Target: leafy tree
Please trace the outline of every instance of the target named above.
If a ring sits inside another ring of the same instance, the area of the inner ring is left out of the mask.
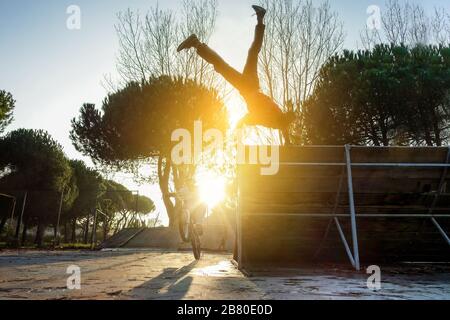
[[[141,84],[135,83],[129,83],[126,87],[111,94],[104,100],[102,111],[96,109],[94,105],[86,104],[81,108],[79,118],[72,121],[72,127],[71,138],[77,150],[91,157],[95,162],[121,169],[131,168],[137,163],[154,159],[158,161],[157,171],[160,188],[162,192],[165,205],[172,225],[175,218],[175,206],[169,196],[173,187],[177,188],[182,185],[184,180],[192,176],[194,171],[192,167],[184,168],[173,166],[171,159],[171,152],[172,148],[171,135],[175,129],[183,128],[189,130],[193,134],[193,125],[196,120],[202,121],[203,129],[214,128],[225,131],[228,123],[226,109],[215,91],[209,89],[190,80],[163,76],[151,79],[148,83]]]
[[[401,106],[398,110],[397,122],[404,127],[411,142],[418,145],[423,144],[430,146],[435,145],[440,146],[448,142],[449,135],[450,105],[450,46],[416,46],[403,56],[403,60],[398,59],[403,65],[404,70],[399,70],[400,74],[398,78],[404,82],[404,86],[401,90],[401,96],[398,96],[398,105]],[[405,113],[401,110],[409,110]]]
[[[133,214],[133,215],[129,221],[127,227],[146,227],[147,225],[147,221],[146,216],[151,213],[155,211],[156,208],[152,200],[147,197],[138,195],[137,198],[136,209],[134,209]]]
[[[75,200],[72,207],[65,214],[63,218],[67,229],[67,224],[70,220],[72,233],[71,236],[72,242],[76,243],[76,232],[77,220],[83,217],[89,216],[96,207],[98,200],[106,190],[102,177],[97,171],[86,166],[85,162],[78,160],[71,160],[70,164],[78,191],[78,195]],[[67,230],[65,230],[66,234],[65,235],[66,241],[68,238]]]
[[[7,221],[13,208],[13,199],[10,198],[10,195],[4,195],[0,194],[0,235],[1,235],[3,231]]]
[[[20,129],[9,133],[0,140],[0,168],[9,168],[10,173],[0,180],[0,189],[13,190],[12,194],[16,195],[20,202],[23,197],[23,191],[28,191],[27,205],[24,218],[25,232],[29,224],[37,224],[36,244],[41,245],[45,229],[50,223],[55,223],[62,193],[64,194],[63,201],[63,209],[68,210],[72,204],[77,194],[77,189],[73,182],[71,168],[68,160],[63,152],[62,148],[46,131]]]
[[[106,238],[115,222],[116,224],[114,232],[115,234],[120,229],[120,223],[116,223],[118,219],[121,223],[125,218],[132,207],[137,207],[131,203],[134,203],[133,194],[124,186],[116,182],[109,180],[105,181],[106,192],[100,198],[99,208],[102,214],[102,221],[103,237]]]
[[[320,71],[316,87],[313,94],[304,104],[304,120],[306,132],[305,140],[313,144],[329,144],[360,143],[362,138],[356,123],[356,114],[354,105],[355,101],[351,99],[351,88],[355,87],[357,82],[358,67],[355,62],[354,55],[346,50],[342,56],[334,56],[324,65]]]
[[[411,49],[405,46],[377,45],[371,50],[354,52],[346,51],[342,54],[333,57],[322,67],[315,91],[305,103],[305,127],[308,142],[314,144],[342,144],[347,143],[376,145],[376,146],[393,144],[402,145],[441,145],[448,140],[450,76],[449,66],[450,48],[441,46],[417,46]]]
[[[122,185],[113,181],[109,180],[105,182],[107,189],[100,200],[100,206],[99,206],[102,216],[103,238],[105,239],[113,227],[114,229],[114,233],[117,233],[120,229],[132,227],[140,227],[145,226],[145,216],[155,210],[155,206],[152,200],[146,197],[132,194],[132,192]]]
[[[65,213],[63,217],[66,228],[65,237],[68,241],[69,236],[67,232],[68,228],[67,224],[71,222],[71,240],[74,244],[77,240],[76,230],[78,221],[83,224],[83,240],[86,244],[89,240],[89,225],[93,223],[94,210],[98,210],[97,221],[97,225],[102,228],[104,240],[107,236],[119,217],[127,219],[121,219],[122,224],[117,224],[116,228],[122,228],[129,227],[132,222],[137,223],[141,222],[140,218],[145,215],[153,211],[155,207],[153,202],[149,198],[143,197],[136,198],[126,187],[114,181],[104,179],[99,172],[86,166],[85,162],[78,160],[71,160],[70,162],[78,190],[78,195],[74,202],[72,207]]]
[[[12,122],[13,118],[13,111],[15,107],[15,101],[10,93],[6,92],[7,91],[0,90],[0,133],[2,133],[6,127],[8,125]]]

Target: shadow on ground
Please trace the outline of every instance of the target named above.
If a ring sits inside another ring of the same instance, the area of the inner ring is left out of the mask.
[[[193,277],[188,275],[195,267],[198,263],[195,261],[179,269],[175,268],[165,268],[161,274],[147,282],[133,289],[129,294],[131,297],[140,298],[151,295],[151,299],[160,300],[180,300],[184,298],[192,285]]]

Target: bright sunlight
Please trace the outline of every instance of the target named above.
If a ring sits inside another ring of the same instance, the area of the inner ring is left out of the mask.
[[[212,172],[207,171],[197,174],[196,178],[196,182],[198,186],[200,195],[201,201],[208,205],[209,208],[214,208],[224,200],[226,195],[226,182],[225,178],[218,175]]]

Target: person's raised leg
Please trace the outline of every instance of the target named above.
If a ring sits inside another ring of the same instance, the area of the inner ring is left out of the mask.
[[[258,22],[258,24],[264,24],[264,18],[266,14],[267,10],[266,9],[262,7],[257,5],[253,5],[252,7],[254,10],[256,14]]]
[[[240,91],[244,90],[245,83],[243,82],[243,78],[241,73],[240,73],[225,62],[222,57],[209,47],[205,44],[200,42],[196,35],[192,35],[181,43],[177,50],[179,52],[186,49],[195,48],[197,52],[197,54],[207,62],[214,66],[214,69],[219,73],[235,88]]]
[[[258,57],[263,45],[264,34],[265,30],[264,19],[266,13],[265,9],[259,6],[253,6],[257,16],[258,23],[255,29],[254,40],[249,50],[247,60],[243,73],[245,78],[254,89],[259,89],[258,66]]]

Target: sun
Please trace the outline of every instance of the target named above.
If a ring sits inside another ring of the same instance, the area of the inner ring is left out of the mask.
[[[234,93],[233,93],[228,97],[227,98],[226,103],[227,107],[229,123],[231,129],[235,128],[241,118],[245,116],[246,112],[246,109],[241,99],[238,94]]]
[[[203,203],[207,204],[210,209],[214,208],[224,200],[226,195],[226,180],[222,177],[212,172],[200,172],[196,177],[196,181],[199,191],[200,199]]]

